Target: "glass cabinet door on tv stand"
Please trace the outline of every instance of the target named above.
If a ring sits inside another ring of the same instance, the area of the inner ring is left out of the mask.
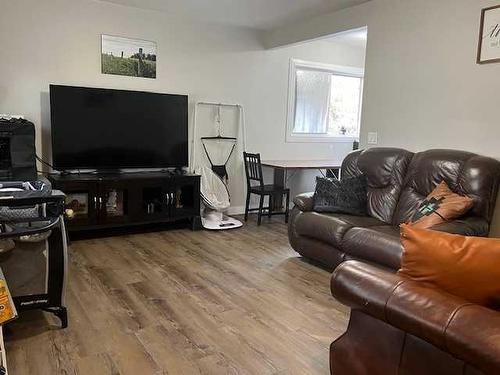
[[[111,182],[104,182],[101,186],[101,190],[98,198],[99,216],[100,214],[99,221],[102,223],[126,223],[129,219],[129,215],[130,209],[129,204],[130,190],[126,183],[113,181]]]
[[[179,218],[195,216],[199,214],[199,198],[200,194],[199,187],[199,182],[197,179],[178,177],[173,180],[169,187],[170,195],[169,208],[171,217]]]
[[[140,210],[140,214],[143,219],[147,221],[153,221],[160,220],[168,215],[168,208],[167,204],[168,200],[168,183],[161,180],[151,181],[143,183],[141,187],[141,198],[142,206]]]
[[[99,215],[99,211],[98,207],[99,201],[98,183],[88,183],[84,185],[77,182],[69,182],[64,185],[65,201],[65,210],[72,210],[71,226],[85,226],[97,224]]]

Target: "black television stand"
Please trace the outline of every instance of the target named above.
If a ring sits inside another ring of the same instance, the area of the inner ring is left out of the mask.
[[[52,174],[49,177],[54,189],[62,190],[66,195],[65,208],[73,210],[73,218],[67,218],[67,227],[70,232],[77,231],[89,231],[93,230],[150,224],[158,224],[188,219],[193,230],[201,229],[200,210],[200,176],[188,173],[184,174],[166,173],[161,171],[155,172],[123,172],[115,174],[106,172],[102,173]]]

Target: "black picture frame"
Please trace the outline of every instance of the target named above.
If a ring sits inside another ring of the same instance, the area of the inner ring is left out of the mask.
[[[488,59],[483,59],[483,46],[485,27],[485,21],[487,13],[496,10],[500,12],[500,5],[496,5],[498,6],[494,6],[482,9],[481,14],[480,28],[479,35],[478,47],[477,60],[477,64],[481,64],[500,63],[500,47],[499,50],[498,58]],[[500,23],[498,30],[499,34],[496,36],[500,43]]]

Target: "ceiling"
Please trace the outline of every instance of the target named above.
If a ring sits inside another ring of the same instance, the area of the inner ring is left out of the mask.
[[[218,23],[266,30],[319,15],[323,13],[336,11],[366,2],[370,0],[101,0],[103,1],[146,9],[163,11],[175,16],[190,18],[213,23]]]

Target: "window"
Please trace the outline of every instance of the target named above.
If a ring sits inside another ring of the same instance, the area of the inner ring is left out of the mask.
[[[301,61],[292,59],[290,64],[288,118],[287,123],[287,142],[351,142],[359,138],[359,132],[364,73],[362,69],[335,66]]]

